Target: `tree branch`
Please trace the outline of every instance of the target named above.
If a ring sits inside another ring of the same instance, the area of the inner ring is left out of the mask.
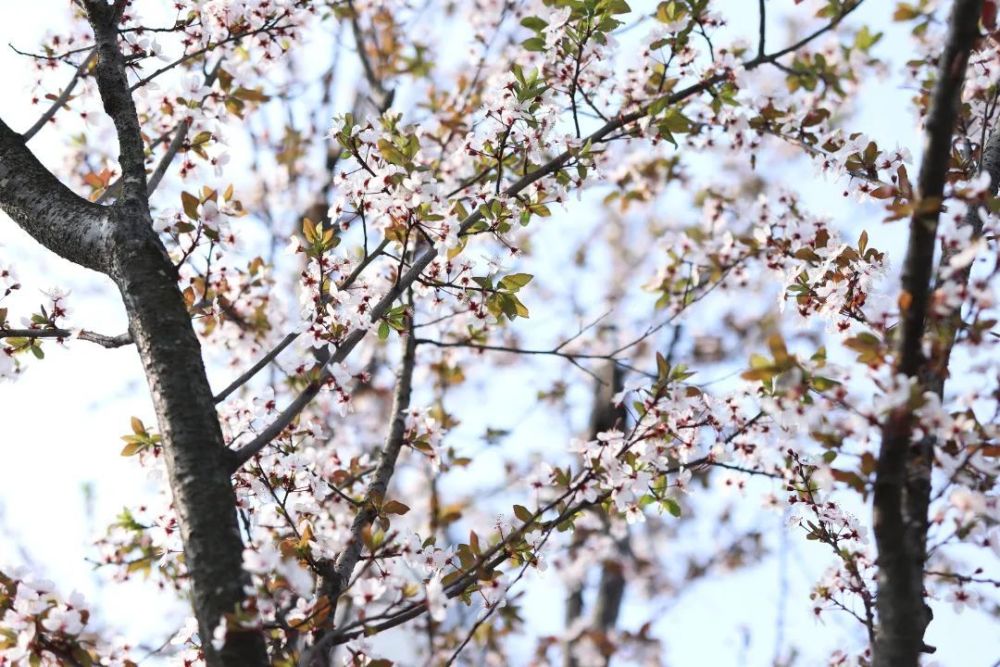
[[[244,373],[234,380],[214,398],[215,402],[220,403],[245,384],[255,375],[265,368],[287,347],[293,343],[303,332],[295,331],[286,336],[269,352],[262,357]],[[357,265],[346,278],[337,285],[337,290],[344,290],[351,286],[371,263],[376,259],[389,244],[389,239],[384,239],[375,250]],[[243,451],[248,450],[249,444],[239,451],[239,456],[243,457],[236,466],[237,469],[267,444],[265,441],[255,452]],[[285,423],[285,427],[292,423],[294,416]]]
[[[502,540],[488,549],[453,582],[446,587],[445,593],[449,599],[459,596],[471,583],[475,582],[479,572],[493,570],[510,557],[508,545],[520,540],[527,532],[536,528],[550,531],[577,513],[606,501],[611,495],[611,491],[605,491],[592,500],[585,499],[565,506],[564,510],[548,521],[540,521],[542,516],[566,502],[594,475],[590,470],[568,489],[537,509],[520,527],[511,532]],[[377,624],[368,624],[364,619],[325,636],[314,646],[314,651],[322,644],[326,646],[345,643],[362,636],[368,637],[398,626],[427,612],[428,606],[424,600],[411,604],[395,613],[390,618]],[[722,443],[727,444],[761,420],[765,413],[761,412],[745,422],[724,439]],[[682,469],[703,465],[715,465],[711,455],[681,465],[673,466],[660,472],[675,473]],[[750,475],[758,471],[747,470]]]
[[[108,266],[107,246],[109,231],[107,211],[75,194],[46,169],[26,146],[24,139],[10,128],[4,121],[0,120],[0,206],[17,224],[42,245],[67,260],[100,272],[107,272]]]
[[[98,61],[95,70],[98,85],[105,111],[112,120],[116,129],[119,147],[119,164],[122,171],[123,199],[145,202],[147,197],[144,148],[141,129],[133,100],[129,90],[125,61],[118,45],[118,4],[110,6],[102,0],[85,0],[88,18],[95,34]]]
[[[410,402],[416,345],[411,331],[405,336],[403,356],[398,373],[392,409],[392,420],[380,457],[379,463],[369,484],[359,510],[355,516],[347,545],[337,558],[330,573],[324,577],[321,586],[335,610],[339,597],[348,586],[364,546],[363,531],[377,518],[395,468],[398,457],[404,443],[406,416]],[[324,651],[327,644],[321,636],[310,653],[300,663],[308,666]]]
[[[358,54],[366,80],[374,96],[374,103],[380,114],[385,112],[391,104],[394,94],[394,89],[386,90],[382,81],[378,76],[367,54],[363,31],[360,24],[358,12],[352,1],[348,0],[350,23]]]
[[[28,130],[23,133],[23,140],[26,142],[30,141],[55,115],[68,101],[77,84],[90,67],[96,58],[98,49],[94,48],[77,68],[73,76],[57,98],[52,103],[49,107]]]
[[[147,196],[151,197],[168,170],[173,160],[184,144],[192,123],[189,118],[185,118],[174,129],[171,141],[150,177],[147,186]],[[117,196],[116,190],[121,187],[121,179],[116,179],[105,188],[103,193],[96,199],[97,203],[103,203],[112,196]],[[212,70],[206,77],[203,85],[209,89],[213,85],[223,62],[221,58]],[[151,143],[150,148],[154,148],[169,136],[169,131]]]
[[[179,125],[171,142],[154,171],[150,177],[148,187],[149,196],[155,191],[177,153],[184,145],[185,140],[192,123],[189,118],[185,118]],[[214,84],[224,59],[220,59],[206,76],[203,86],[210,89]]]
[[[353,523],[349,545],[338,557],[335,570],[338,578],[337,588],[341,592],[349,581],[359,557],[363,543],[362,530],[376,518],[376,504],[384,500],[403,442],[406,423],[406,415],[410,404],[416,347],[412,335],[406,335],[404,341],[404,352],[397,378],[392,410],[392,423],[380,456],[379,464],[369,485],[363,503],[364,509],[357,514]]]
[[[284,409],[272,423],[233,457],[234,471],[239,466],[281,433],[315,397],[324,383],[332,377],[329,365],[343,362],[367,333],[368,327],[353,330],[343,338],[329,359],[318,380],[311,383]],[[676,92],[655,99],[632,112],[620,114],[586,137],[582,143],[598,143],[619,130],[647,116],[654,105],[664,101],[669,106],[706,91],[729,78],[728,72],[713,75]],[[396,283],[370,311],[370,323],[377,323],[392,307],[397,298],[414,283],[438,255],[438,250],[432,246],[425,249],[412,263],[407,271],[397,279]],[[535,182],[560,170],[576,155],[576,151],[567,149],[538,168],[526,174],[502,191],[508,197],[513,197]],[[792,46],[768,55],[756,57],[744,63],[744,67],[749,70],[771,63],[832,29],[861,4],[859,0],[824,26]],[[483,218],[482,206],[463,219],[459,227],[459,235],[464,235]]]
[[[500,345],[474,343],[467,341],[445,341],[423,338],[418,338],[416,343],[430,345],[441,348],[460,348],[481,351],[491,351],[528,356],[555,356],[571,361],[580,359],[607,360],[624,367],[612,354],[577,353],[563,352],[559,348],[547,349],[529,349]]]
[[[244,38],[271,31],[284,29],[287,25],[279,25],[280,20],[288,15],[284,14],[273,19],[258,28],[230,35],[226,38],[184,55],[177,59],[161,67],[132,85],[127,91],[131,92],[144,86],[159,76],[184,63],[208,53],[227,44],[240,41]],[[87,0],[88,3],[95,0]]]
[[[379,97],[377,108],[379,115],[385,113],[391,105],[394,95],[393,89],[387,92],[381,82],[377,79],[364,51],[363,37],[355,9],[351,3],[351,23],[355,40],[359,53],[365,65],[364,69],[369,87],[378,92]],[[301,332],[294,332],[285,336],[279,344],[215,397],[215,403],[221,402],[263,369],[289,345],[298,338]],[[342,153],[332,141],[326,156],[327,182],[310,209],[315,214],[305,216],[317,219],[326,219],[326,196],[334,180],[336,167]],[[384,238],[377,248],[365,257],[346,279],[337,287],[340,291],[352,285],[369,264],[382,254],[390,241]],[[262,441],[256,450],[240,451],[234,465],[236,470],[268,443]],[[288,426],[290,420],[283,425]]]
[[[253,377],[257,373],[268,365],[298,337],[299,333],[295,332],[287,335],[270,351],[250,368],[221,391],[213,397],[213,402],[216,404],[220,403],[227,398]]]
[[[759,57],[763,56],[765,52],[766,24],[766,8],[765,4],[766,0],[758,0],[759,10],[758,8],[759,18],[758,41],[758,48],[757,53]]]
[[[74,337],[100,345],[106,348],[115,348],[128,345],[133,343],[131,334],[127,332],[119,335],[111,336],[83,330],[76,334],[71,330],[57,328],[53,329],[7,329],[0,327],[0,339],[9,338],[47,338],[68,339]]]
[[[873,663],[874,667],[897,667],[916,666],[925,647],[923,637],[931,616],[924,599],[923,582],[933,446],[932,442],[911,443],[912,408],[906,403],[892,411],[884,422],[874,488],[874,529],[878,551],[878,614]],[[970,52],[977,37],[982,0],[956,0],[951,16],[948,38],[940,58],[938,75],[925,128],[926,144],[917,183],[918,203],[910,225],[910,235],[902,277],[901,320],[895,371],[909,378],[921,378],[926,361],[922,352],[940,207],[949,166],[953,132],[959,112],[960,95]]]

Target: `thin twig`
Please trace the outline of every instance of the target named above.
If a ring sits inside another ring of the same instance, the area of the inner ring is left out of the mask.
[[[272,361],[298,337],[299,332],[295,332],[287,335],[270,351],[250,368],[221,391],[212,398],[216,404],[222,402],[264,368]]]
[[[287,334],[278,345],[266,354],[247,371],[240,376],[215,397],[215,402],[219,403],[230,395],[237,389],[247,382],[272,361],[286,348],[300,336],[301,332],[297,331]],[[365,257],[355,268],[337,287],[341,291],[350,287],[370,264],[375,259],[381,255],[390,242],[388,239],[384,239],[375,249],[373,253]]]
[[[116,348],[131,344],[133,342],[131,334],[127,332],[114,336],[110,336],[85,330],[81,330],[77,333],[71,330],[55,328],[47,329],[0,329],[0,339],[15,338],[41,339],[45,338],[68,339],[76,337],[82,340],[94,343],[106,348]]]
[[[69,100],[77,84],[86,73],[96,58],[97,50],[95,46],[77,68],[70,81],[50,106],[29,129],[22,134],[25,144],[42,129]]]
[[[188,61],[203,55],[232,42],[238,42],[247,37],[254,36],[261,33],[284,29],[287,25],[278,25],[279,21],[286,16],[282,15],[275,18],[258,28],[236,34],[192,52],[188,53],[156,70],[149,75],[139,80],[129,88],[130,93],[142,87],[160,75]]]

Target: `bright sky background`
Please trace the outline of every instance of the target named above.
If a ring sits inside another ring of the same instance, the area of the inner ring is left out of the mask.
[[[154,647],[176,629],[184,615],[183,607],[144,584],[106,585],[83,558],[93,556],[92,540],[125,505],[136,505],[155,488],[132,460],[118,456],[131,415],[154,424],[145,381],[133,347],[108,350],[79,341],[65,350],[48,343],[44,362],[33,362],[17,383],[0,383],[0,563],[26,563],[55,582],[64,594],[80,589],[109,625]],[[859,642],[857,623],[845,615],[827,614],[825,625],[813,621],[806,592],[829,562],[827,554],[791,529],[784,557],[772,557],[735,575],[694,585],[663,614],[661,631],[668,644],[668,661],[675,665],[770,665],[775,652],[775,626],[781,604],[780,582],[787,580],[785,640],[804,647],[805,657],[798,665],[811,665],[835,647],[855,648]],[[126,330],[126,319],[116,291],[108,279],[73,265],[42,249],[0,214],[0,259],[14,266],[24,287],[11,304],[13,313],[27,313],[45,299],[39,290],[56,286],[71,289],[72,324],[112,335]],[[581,429],[586,414],[571,415],[568,423],[552,423],[552,413],[534,409],[537,377],[563,373],[559,360],[542,360],[535,365],[488,378],[472,376],[471,387],[489,381],[509,398],[507,424],[487,406],[460,407],[470,443],[487,424],[515,428],[513,436],[538,452]],[[967,612],[958,617],[945,605],[937,605],[927,641],[940,649],[934,660],[945,666],[990,667],[1000,656],[1000,633],[987,615]],[[903,225],[884,226],[875,208],[868,219],[857,219],[858,204],[841,200],[838,187],[830,187],[801,160],[793,167],[776,162],[759,168],[784,170],[794,187],[807,195],[814,210],[824,211],[847,229],[867,228],[876,247],[901,248]],[[885,83],[871,87],[856,126],[888,145],[898,141],[920,156],[917,128],[907,106],[908,93]],[[40,111],[28,105],[32,73],[24,59],[8,49],[0,49],[0,71],[4,72],[7,93],[0,102],[0,116],[17,131],[29,127]],[[66,0],[17,2],[17,19],[11,13],[2,31],[4,41],[31,50],[56,16],[63,17]],[[583,202],[546,221],[535,244],[549,249],[532,256],[538,274],[560,267],[559,240],[571,223],[587,230],[594,222],[593,209]],[[532,632],[559,633],[562,628],[562,601],[542,579],[526,586]],[[870,0],[856,17],[891,32],[876,48],[878,53],[906,53],[907,39],[889,26],[890,0]],[[56,127],[49,127],[30,143],[32,150],[58,174],[62,140]],[[726,11],[737,31],[756,34],[756,2],[729,0]],[[640,621],[646,607],[632,600],[623,612],[622,623],[626,628]],[[231,370],[212,368],[209,373],[216,389],[230,380]],[[782,43],[786,36],[776,16],[771,25],[771,46]],[[494,460],[486,452],[473,472],[488,477]],[[759,525],[763,531],[780,536],[781,516],[774,516],[771,525]],[[540,343],[551,342],[544,323],[534,322]],[[707,551],[715,544],[710,533],[688,538],[703,541]],[[769,0],[775,10],[791,5],[790,0]],[[586,377],[573,390],[589,396]]]

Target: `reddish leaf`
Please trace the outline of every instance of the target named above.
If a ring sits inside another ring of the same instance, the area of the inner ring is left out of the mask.
[[[981,17],[983,26],[988,30],[993,30],[996,28],[997,12],[997,4],[996,0],[984,0]]]

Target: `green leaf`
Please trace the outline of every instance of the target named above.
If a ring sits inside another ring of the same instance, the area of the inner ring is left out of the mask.
[[[508,295],[509,301],[513,308],[514,315],[518,317],[529,318],[529,310],[514,294]],[[512,319],[514,318],[512,317],[505,307],[505,313]]]
[[[670,366],[665,357],[658,351],[656,353],[656,360],[658,381],[666,381],[669,377]]]
[[[690,131],[692,124],[690,120],[682,113],[676,109],[670,109],[664,115],[659,124],[659,128],[662,132],[664,128],[672,133],[686,133]]]
[[[309,217],[303,217],[302,228],[303,235],[306,241],[311,244],[313,244],[318,240],[316,225]]]
[[[881,32],[873,34],[866,25],[862,27],[855,36],[855,47],[866,52],[883,37]]]
[[[536,16],[529,16],[521,20],[521,25],[529,29],[537,32],[543,30],[548,24],[546,21]]]
[[[825,391],[834,387],[840,384],[838,381],[828,378],[820,376],[814,376],[811,380],[811,384],[816,390]]]
[[[139,442],[132,442],[125,445],[125,446],[121,451],[120,456],[127,457],[135,455],[141,451],[144,447],[143,443]]]
[[[185,191],[181,193],[182,207],[186,215],[193,220],[198,220],[199,218],[198,208],[200,204],[199,198]]]
[[[618,15],[628,13],[632,11],[626,0],[605,0],[599,4],[599,10],[606,11],[614,15]]]
[[[493,286],[492,279],[488,276],[479,277],[473,276],[472,279],[475,283],[481,287],[486,290],[492,290]]]
[[[666,2],[660,2],[655,13],[655,18],[662,23],[671,23],[683,17],[686,12],[686,8],[680,3],[673,0]]]
[[[551,216],[551,211],[545,204],[537,203],[535,204],[531,204],[527,206],[528,211],[532,213],[541,217],[547,217]]]
[[[271,98],[258,89],[249,89],[240,87],[233,93],[235,97],[246,101],[261,102],[266,102]]]
[[[499,284],[500,288],[513,292],[517,292],[521,288],[530,283],[533,278],[533,274],[521,273],[515,273],[507,276],[502,279]]]
[[[378,140],[377,144],[380,152],[387,161],[394,164],[402,166],[406,164],[407,158],[394,144],[383,138]]]
[[[513,505],[513,511],[516,517],[523,522],[528,523],[532,521],[533,517],[533,513],[525,507],[521,505]]]
[[[537,37],[533,37],[523,41],[522,46],[525,50],[535,52],[541,52],[545,50],[545,41],[541,38]]]
[[[679,518],[682,514],[682,510],[680,506],[677,501],[672,498],[664,498],[662,502],[663,505],[672,516]]]

